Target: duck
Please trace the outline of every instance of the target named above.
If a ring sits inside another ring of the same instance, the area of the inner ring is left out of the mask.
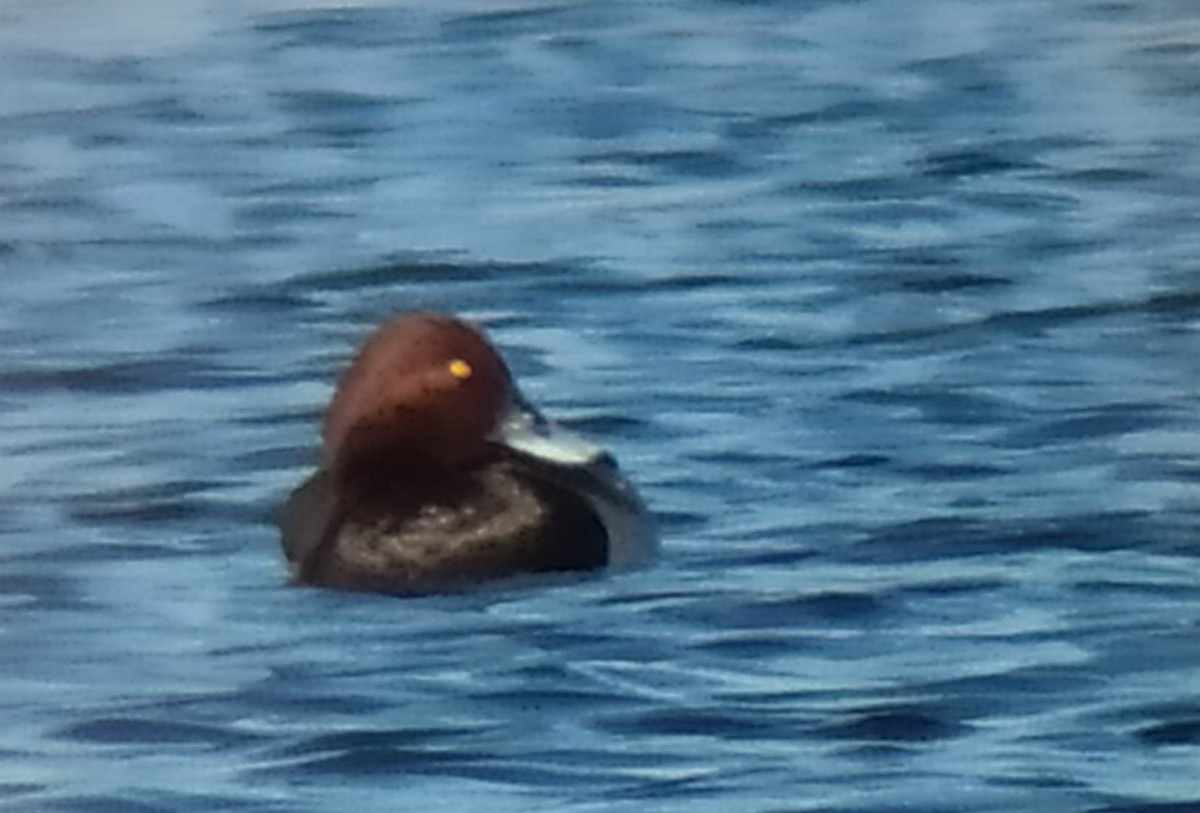
[[[417,595],[452,591],[483,583],[540,574],[636,567],[652,558],[658,546],[654,524],[639,494],[606,449],[544,417],[521,393],[505,361],[480,328],[454,315],[425,311],[397,314],[371,333],[340,376],[323,419],[320,465],[288,496],[279,520],[282,549],[294,584],[401,595]]]

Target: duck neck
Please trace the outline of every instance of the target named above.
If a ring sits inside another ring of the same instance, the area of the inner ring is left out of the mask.
[[[385,460],[361,459],[335,469],[334,474],[340,491],[350,509],[363,512],[384,511],[392,514],[429,504],[455,504],[471,498],[479,488],[474,467],[446,465],[445,463],[418,456],[406,455],[398,458],[390,456]]]

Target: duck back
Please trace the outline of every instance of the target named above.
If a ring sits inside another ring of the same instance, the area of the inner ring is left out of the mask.
[[[327,471],[319,470],[291,495],[282,517],[283,547],[295,582],[319,586],[405,594],[437,592],[481,582],[531,573],[596,569],[608,565],[608,534],[603,521],[588,500],[517,460],[500,460],[464,475],[466,482],[435,499],[423,499],[406,508],[399,497],[394,505],[351,505],[340,495]]]

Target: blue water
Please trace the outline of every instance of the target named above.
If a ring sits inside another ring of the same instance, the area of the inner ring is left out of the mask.
[[[70,812],[374,811],[1006,811],[1200,811],[1200,8],[1182,0],[682,2],[382,2],[62,0],[0,6],[0,811]],[[314,462],[320,411],[351,348],[385,314],[409,308],[450,309],[485,323],[542,409],[610,444],[659,517],[664,549],[657,565],[634,573],[410,600],[289,588],[271,518]]]

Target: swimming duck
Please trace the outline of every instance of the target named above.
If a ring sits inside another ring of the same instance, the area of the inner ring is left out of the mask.
[[[584,570],[637,565],[652,556],[656,543],[652,524],[633,486],[621,475],[610,453],[542,417],[521,395],[503,359],[476,327],[449,315],[421,311],[392,318],[370,335],[341,377],[324,418],[322,464],[289,497],[281,516],[282,547],[295,583],[402,594],[439,592],[489,580],[540,572]]]

